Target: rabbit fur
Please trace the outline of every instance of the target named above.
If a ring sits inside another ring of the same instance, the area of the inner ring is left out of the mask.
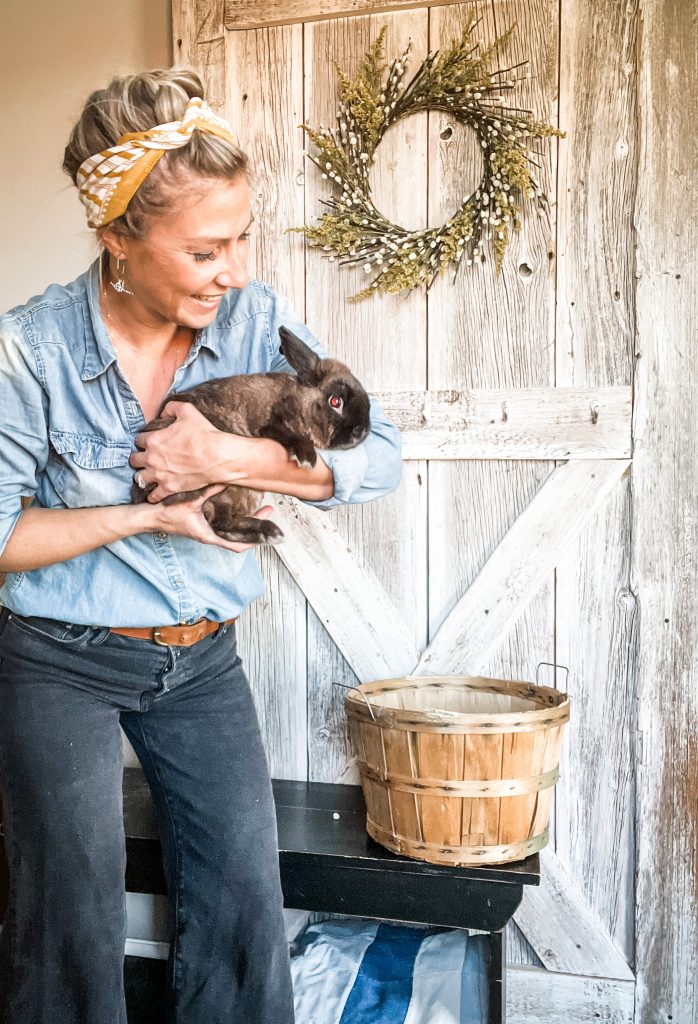
[[[272,372],[225,377],[205,382],[186,391],[168,396],[162,407],[172,401],[191,402],[217,429],[248,437],[270,438],[282,444],[300,467],[313,467],[317,460],[316,449],[344,449],[354,447],[364,440],[370,430],[369,399],[363,387],[344,364],[333,359],[321,359],[298,337],[283,325],[279,330],[281,341],[280,350],[296,373]],[[259,520],[251,514],[258,508],[262,494],[239,485],[231,485],[205,502],[203,512],[212,529],[226,540],[251,544],[274,544],[282,538],[282,530],[270,520]],[[162,430],[175,420],[171,417],[158,417],[144,426],[143,431]],[[132,499],[135,504],[144,501],[155,485],[142,489],[133,482]],[[175,494],[163,499],[166,504],[191,499],[198,491]]]

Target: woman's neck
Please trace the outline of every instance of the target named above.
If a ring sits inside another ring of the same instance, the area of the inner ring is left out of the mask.
[[[194,337],[194,330],[171,322],[154,320],[142,311],[138,309],[138,305],[124,296],[112,296],[105,284],[102,289],[100,298],[101,309],[106,327],[115,347],[125,347],[134,352],[157,358],[161,357],[175,348],[180,349],[185,345],[187,352]]]

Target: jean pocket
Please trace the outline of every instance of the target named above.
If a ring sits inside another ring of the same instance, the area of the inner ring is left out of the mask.
[[[19,616],[14,613],[7,613],[6,628],[13,628],[19,632],[35,639],[57,643],[63,646],[75,646],[87,639],[95,632],[95,626],[71,624],[44,618]]]

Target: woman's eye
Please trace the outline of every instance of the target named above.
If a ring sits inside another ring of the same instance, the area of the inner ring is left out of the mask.
[[[341,410],[343,405],[343,401],[341,397],[335,395],[331,395],[328,400],[330,406],[336,410]]]
[[[212,260],[216,258],[216,253],[212,251],[207,253],[192,253],[193,257],[196,262],[203,262],[207,260]]]

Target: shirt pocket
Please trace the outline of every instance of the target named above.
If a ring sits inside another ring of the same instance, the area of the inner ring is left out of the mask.
[[[132,448],[128,442],[63,431],[49,430],[51,450],[47,471],[56,492],[66,507],[73,508],[115,505],[129,503],[133,470],[128,461]]]

